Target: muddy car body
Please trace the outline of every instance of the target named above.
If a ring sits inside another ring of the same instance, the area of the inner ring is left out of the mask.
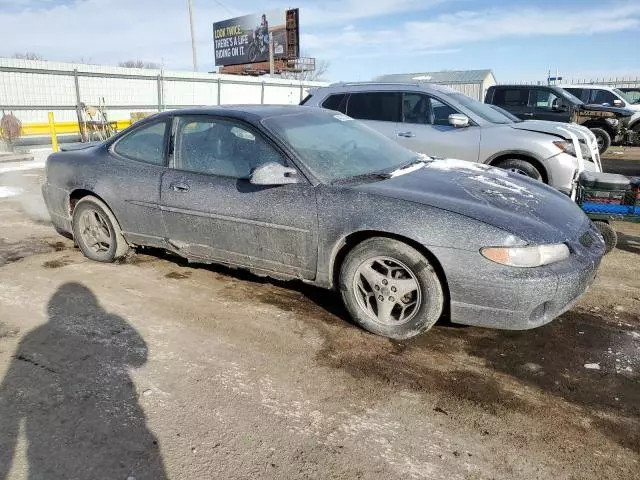
[[[463,161],[434,160],[405,149],[364,125],[334,111],[303,107],[233,106],[165,112],[146,119],[104,143],[85,149],[54,154],[48,158],[43,194],[54,224],[59,231],[73,234],[84,254],[97,261],[112,261],[133,246],[161,247],[197,262],[214,262],[248,269],[258,274],[282,278],[296,278],[321,287],[338,289],[353,319],[370,331],[395,338],[407,338],[430,328],[446,310],[453,322],[509,329],[533,328],[551,320],[579,298],[593,278],[605,247],[588,219],[569,198],[539,182],[491,167]]]

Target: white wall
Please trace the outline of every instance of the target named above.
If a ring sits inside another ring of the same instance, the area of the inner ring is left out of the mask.
[[[108,106],[107,113],[110,120],[128,120],[132,111],[158,111],[158,79],[160,75],[160,101],[163,106],[194,106],[224,104],[298,104],[310,87],[326,85],[320,82],[301,82],[274,78],[211,74],[197,72],[167,71],[41,61],[34,61],[0,58],[0,107],[13,112],[23,123],[47,122],[47,111],[53,111],[56,121],[75,121],[77,117],[75,112],[76,98],[74,70],[77,70],[80,101],[90,105],[97,105],[104,97],[104,103]],[[33,110],[32,106],[40,106],[42,110]],[[93,76],[82,75],[87,73],[98,74]],[[23,69],[20,71],[7,71],[13,69]]]

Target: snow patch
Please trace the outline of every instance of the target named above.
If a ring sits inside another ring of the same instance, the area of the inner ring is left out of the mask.
[[[492,178],[482,175],[469,176],[470,179],[491,187],[507,191],[526,198],[536,198],[527,188],[523,186],[502,178]]]
[[[45,167],[46,163],[43,159],[43,161],[32,161],[21,163],[17,165],[8,166],[4,167],[0,167],[0,174],[11,172],[23,171],[28,170],[37,169],[41,169]]]
[[[6,198],[15,196],[19,195],[23,192],[23,188],[14,187],[0,186],[0,198]]]
[[[584,364],[584,368],[588,369],[599,370],[601,369],[600,365],[597,363],[586,363],[588,364]]]
[[[390,177],[394,177],[402,175],[407,174],[420,169],[424,167],[425,164],[421,163],[418,164],[409,166],[409,167],[398,169],[390,173]]]
[[[491,173],[501,177],[508,177],[508,173],[504,170],[480,163],[467,161],[458,159],[431,159],[424,167],[440,171],[455,171],[457,170],[477,172],[491,172]]]

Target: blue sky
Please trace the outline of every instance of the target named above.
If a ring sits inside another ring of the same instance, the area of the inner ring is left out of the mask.
[[[276,1],[214,0],[193,0],[197,20],[196,29],[200,70],[213,71],[212,22],[239,15],[286,6],[300,7],[302,49],[308,55],[329,61],[328,80],[367,80],[379,74],[460,69],[491,68],[501,82],[545,79],[548,68],[558,68],[565,78],[640,75],[640,65],[637,54],[640,43],[640,0],[335,0],[321,1],[301,0],[292,6]],[[72,61],[88,60],[94,63],[114,64],[122,60],[138,58],[163,64],[167,69],[191,69],[191,57],[186,0],[0,0],[0,55],[8,56],[16,52],[34,51],[49,60]]]

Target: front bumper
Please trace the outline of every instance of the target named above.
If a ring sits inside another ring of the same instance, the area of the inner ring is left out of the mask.
[[[452,322],[469,325],[512,330],[530,329],[546,324],[572,307],[587,290],[593,281],[604,252],[604,243],[596,233],[589,233],[592,242],[590,246],[569,244],[573,254],[568,259],[556,264],[533,268],[516,268],[499,265],[484,259],[478,252],[456,251],[454,259],[441,250],[432,252],[443,262],[450,293],[450,318]]]

